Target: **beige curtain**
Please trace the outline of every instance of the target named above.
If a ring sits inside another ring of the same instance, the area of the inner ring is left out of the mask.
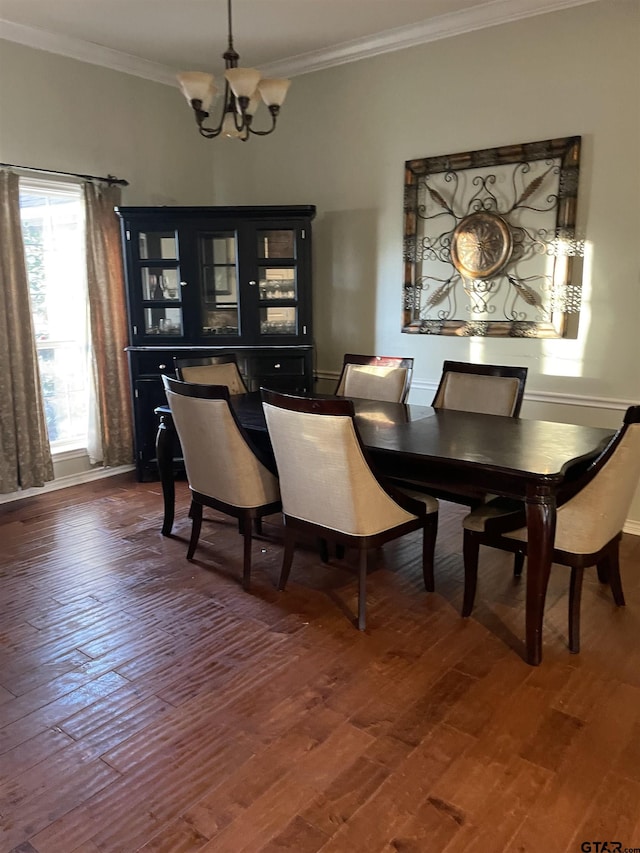
[[[16,174],[0,170],[0,401],[0,493],[6,494],[22,489],[39,486],[54,478],[54,474],[43,404],[20,219],[19,198],[19,180]]]
[[[119,225],[114,209],[120,202],[119,187],[97,186],[86,182],[84,186],[86,214],[87,269],[89,305],[93,355],[94,377],[101,434],[103,464],[109,467],[133,462],[132,421],[128,367],[124,348],[127,344],[127,315]]]

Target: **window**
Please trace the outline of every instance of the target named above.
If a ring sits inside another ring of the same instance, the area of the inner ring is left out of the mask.
[[[46,419],[52,454],[87,448],[89,413],[89,336],[85,249],[84,202],[81,185],[20,179],[20,209],[30,294]]]

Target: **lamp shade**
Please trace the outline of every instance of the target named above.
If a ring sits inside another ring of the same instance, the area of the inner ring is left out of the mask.
[[[177,77],[182,92],[189,103],[195,100],[201,101],[201,109],[206,112],[217,94],[218,90],[215,84],[214,77],[210,74],[202,72],[180,72]]]
[[[255,91],[261,79],[261,75],[258,70],[251,68],[243,68],[238,67],[227,69],[224,73],[233,93],[237,97],[245,97],[250,98]]]
[[[251,96],[247,105],[245,109],[245,115],[253,116],[261,103],[261,99],[260,94],[258,89],[256,89]],[[241,113],[242,111],[238,102],[236,108],[238,113]]]
[[[284,101],[291,82],[289,79],[279,78],[264,78],[258,83],[258,88],[264,102],[268,106],[281,106]]]

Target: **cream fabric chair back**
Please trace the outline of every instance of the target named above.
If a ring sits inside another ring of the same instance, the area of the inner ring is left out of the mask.
[[[433,403],[434,408],[440,408],[499,415],[512,416],[515,410],[520,384],[517,378],[449,372],[444,377],[436,398]]]
[[[231,362],[186,366],[180,368],[181,379],[186,382],[210,385],[223,385],[227,387],[232,395],[246,393],[247,389],[243,382],[236,363]]]
[[[402,402],[406,396],[407,374],[407,368],[401,367],[370,365],[346,364],[337,392],[337,396],[343,396],[392,402]]]
[[[257,507],[279,500],[278,479],[260,462],[244,439],[225,399],[204,399],[176,394],[166,389],[167,398],[183,452],[186,472],[190,487],[194,491],[240,508]]]
[[[282,409],[264,402],[265,415],[278,469],[283,510],[287,515],[337,531],[357,536],[370,536],[416,518],[397,504],[383,489],[372,472],[363,455],[351,417],[300,412]]]
[[[619,533],[624,524],[640,478],[640,423],[630,423],[611,456],[588,484],[557,510],[557,524],[554,548],[574,554],[589,554],[597,552]],[[504,534],[508,538],[526,541],[527,536],[526,528]]]
[[[519,366],[464,362],[444,360],[440,382],[432,403],[433,408],[450,409],[512,417],[518,417],[522,403],[528,368]]]

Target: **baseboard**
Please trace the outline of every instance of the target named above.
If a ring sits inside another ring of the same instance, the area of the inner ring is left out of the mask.
[[[112,468],[103,467],[66,476],[47,482],[44,486],[26,489],[11,493],[0,495],[0,504],[6,503],[55,491],[65,488],[90,482],[135,470],[135,465],[126,465]]]

